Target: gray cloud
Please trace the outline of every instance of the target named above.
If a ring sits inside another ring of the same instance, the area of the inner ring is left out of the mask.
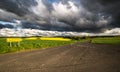
[[[78,5],[74,4],[74,2],[70,1],[69,1],[65,4],[64,2],[64,4],[61,2],[57,3],[53,3],[53,7],[54,9],[52,14],[56,17],[57,17],[59,21],[67,23],[68,25],[72,26],[73,30],[79,31],[83,31],[94,32],[92,31],[96,32],[101,31],[107,27],[108,27],[111,21],[112,17],[110,16],[105,15],[104,13],[97,11],[99,12],[93,12],[88,10],[83,7],[81,3]]]
[[[36,5],[36,4],[35,0],[4,0],[0,1],[0,8],[1,8],[5,10],[16,14],[20,16],[22,16],[28,13],[29,13],[29,7]]]
[[[19,17],[15,14],[11,12],[6,11],[2,9],[0,9],[0,19],[3,20],[8,20],[8,21],[15,18],[17,18]]]
[[[0,19],[3,20],[21,19],[23,19],[27,22],[22,25],[26,28],[33,28],[49,30],[72,31],[89,32],[105,32],[103,31],[112,28],[120,27],[119,22],[120,24],[119,17],[120,19],[120,14],[119,7],[120,1],[116,0],[112,1],[114,0],[107,1],[109,0],[56,0],[52,3],[49,2],[49,0],[4,0],[0,1]]]

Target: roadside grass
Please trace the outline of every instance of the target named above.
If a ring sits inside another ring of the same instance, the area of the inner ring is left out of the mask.
[[[12,39],[8,38],[10,39],[6,38],[0,38],[0,54],[9,53],[13,52],[30,50],[38,49],[47,48],[59,46],[69,44],[76,42],[74,41],[69,39],[65,39],[61,38],[64,40],[58,40],[60,39],[56,40],[58,39],[54,40],[47,39],[49,40],[46,39],[45,41],[44,39],[42,40],[36,37],[37,38],[33,37],[35,38],[22,38],[20,39],[21,38],[18,39],[17,37],[18,41],[17,43],[16,40],[16,38],[11,38]],[[20,45],[18,45],[18,42],[20,43]],[[22,39],[22,41],[19,42],[19,39],[20,41]],[[10,43],[11,41],[11,45],[10,47]]]
[[[94,38],[92,39],[92,43],[101,44],[120,44],[120,37],[106,37],[104,38]]]
[[[92,39],[80,39],[76,42],[83,42],[81,43],[85,42],[88,42]]]
[[[105,37],[91,38],[87,38],[83,39],[79,38],[78,40],[69,38],[55,37],[56,38],[52,37],[30,37],[28,38],[0,38],[0,54],[15,52],[30,50],[38,49],[47,48],[59,46],[68,44],[72,44],[76,42],[88,42],[90,41],[91,43],[100,44],[120,44],[120,37]]]

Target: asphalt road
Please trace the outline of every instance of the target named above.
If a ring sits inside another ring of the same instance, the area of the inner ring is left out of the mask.
[[[120,45],[101,45],[97,44],[83,43],[77,43],[75,44],[62,46],[53,48],[37,50],[28,52],[15,53],[11,54],[6,54],[0,55],[0,72],[120,72]]]

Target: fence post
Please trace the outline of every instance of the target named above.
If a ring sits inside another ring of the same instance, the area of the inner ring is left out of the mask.
[[[9,43],[10,47],[12,47],[12,43],[10,41]]]
[[[20,42],[17,43],[18,47],[20,47]]]

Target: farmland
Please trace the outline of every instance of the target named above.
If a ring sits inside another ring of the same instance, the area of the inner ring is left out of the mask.
[[[67,37],[69,38],[59,37],[30,37],[26,38],[0,38],[0,54],[7,53],[16,52],[23,51],[32,50],[46,48],[54,47],[63,45],[70,44],[77,42],[87,42],[95,44],[118,44],[119,46],[120,42],[120,37],[97,37],[93,38],[87,37],[83,38],[79,37],[69,37],[71,38]]]
[[[104,37],[102,38],[94,38],[92,39],[92,43],[101,44],[120,44],[120,37]]]
[[[64,38],[47,38],[49,37],[45,38],[46,37],[42,38],[36,37],[31,37],[29,38],[0,38],[0,53],[7,53],[19,51],[30,50],[36,49],[47,48],[58,46],[61,46],[62,45],[74,43],[75,42],[70,39]]]

